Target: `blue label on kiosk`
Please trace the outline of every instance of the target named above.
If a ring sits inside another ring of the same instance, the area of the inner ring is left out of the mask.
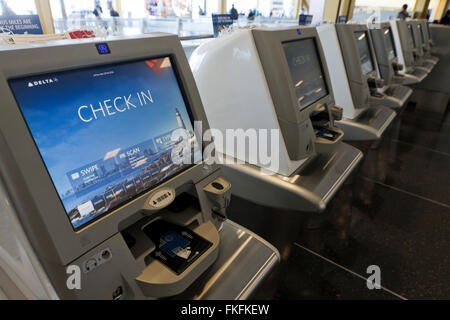
[[[212,18],[214,34],[214,37],[217,37],[220,32],[228,26],[232,25],[233,24],[233,20],[231,14],[212,14]]]
[[[0,16],[0,28],[4,28],[4,29],[8,30],[14,34],[43,34],[43,32],[39,17],[38,15],[15,15],[11,16]]]
[[[347,16],[338,16],[338,18],[337,22],[340,23],[346,23],[347,21]]]
[[[301,14],[299,16],[299,25],[308,25],[312,23],[312,21],[313,15],[309,15]]]

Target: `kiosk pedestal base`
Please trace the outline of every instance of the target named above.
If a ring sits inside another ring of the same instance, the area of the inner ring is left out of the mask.
[[[432,71],[435,66],[435,63],[432,61],[430,61],[426,59],[424,60],[423,61],[419,67],[425,70],[429,73]]]
[[[416,68],[416,67],[404,74],[403,84],[406,85],[419,83],[423,80],[425,79],[428,74],[426,71],[420,68]]]
[[[219,255],[217,259],[208,271],[192,284],[186,291],[179,295],[174,297],[176,299],[193,299],[198,300],[202,299],[213,300],[242,300],[247,299],[253,295],[255,291],[267,277],[273,273],[280,260],[280,256],[277,249],[263,239],[247,229],[229,220],[225,220],[219,232],[220,236]]]
[[[265,239],[277,248],[281,255],[281,265],[277,272],[274,272],[257,293],[255,297],[266,299],[278,286],[287,266],[286,262],[291,254],[293,244],[297,239],[302,226],[311,215],[319,216],[325,207],[355,171],[363,157],[362,153],[357,149],[345,143],[339,143],[332,153],[323,153],[301,167],[299,171],[288,177],[277,175],[265,175],[259,172],[259,169],[249,165],[228,165],[223,168],[227,180],[236,182],[232,190],[238,189],[227,210],[229,218],[245,226]]]
[[[225,164],[222,169],[225,177],[233,186],[233,193],[249,201],[263,206],[285,210],[318,212],[324,210],[327,204],[345,180],[356,167],[363,157],[362,153],[357,149],[345,143],[338,143],[331,153],[321,153],[300,167],[298,171],[290,176],[262,172],[260,168],[250,164]]]
[[[410,88],[405,86],[392,86],[388,88],[384,91],[385,95],[381,102],[382,105],[390,108],[397,109],[402,107],[414,91]]]
[[[426,61],[428,61],[434,64],[435,65],[439,62],[439,58],[434,56],[427,56],[426,59]]]
[[[354,119],[344,119],[336,122],[336,126],[340,128],[344,133],[344,141],[356,141],[375,140],[380,139],[383,133],[394,119],[396,115],[396,112],[384,106],[377,107],[370,107],[362,112]]]

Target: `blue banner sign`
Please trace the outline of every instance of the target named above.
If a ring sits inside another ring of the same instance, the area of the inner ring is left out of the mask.
[[[38,15],[16,15],[12,16],[0,16],[0,28],[2,28],[12,32],[14,34],[43,34],[43,32],[39,17]]]
[[[233,20],[231,14],[212,14],[212,20],[213,24],[214,36],[217,37],[222,30],[229,26],[233,24]]]

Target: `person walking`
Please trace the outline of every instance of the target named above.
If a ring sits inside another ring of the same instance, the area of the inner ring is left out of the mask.
[[[406,18],[410,17],[409,13],[407,11],[408,5],[406,4],[405,3],[402,7],[402,9],[398,14],[397,18],[401,20],[406,20]]]
[[[445,25],[450,25],[450,10],[447,10],[446,14],[444,16],[440,21],[440,24]]]
[[[238,20],[239,16],[237,9],[234,6],[234,4],[232,4],[232,8],[230,10],[230,14],[233,20]]]

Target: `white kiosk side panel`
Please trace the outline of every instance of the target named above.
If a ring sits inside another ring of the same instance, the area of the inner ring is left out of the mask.
[[[326,59],[330,76],[336,105],[343,108],[343,117],[352,119],[357,115],[357,111],[354,106],[349,85],[345,67],[339,43],[334,25],[326,24],[316,28],[319,35]]]

